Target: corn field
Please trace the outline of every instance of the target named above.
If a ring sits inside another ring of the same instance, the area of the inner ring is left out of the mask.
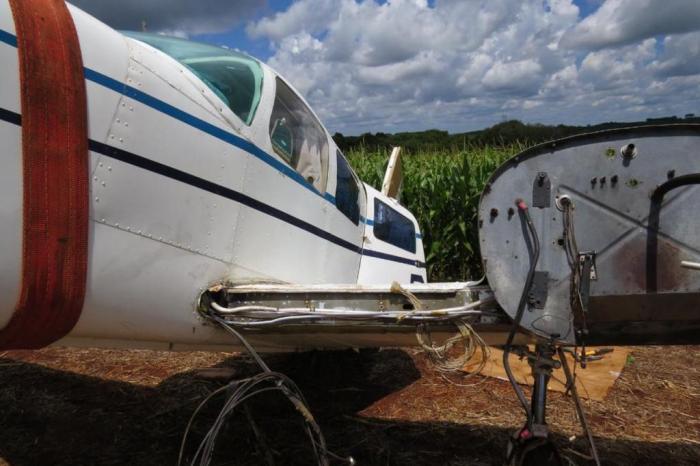
[[[428,277],[430,281],[452,281],[478,278],[483,275],[478,243],[477,209],[480,195],[485,184],[492,172],[507,159],[524,148],[521,144],[505,147],[486,147],[455,149],[442,151],[402,154],[402,165],[404,177],[401,201],[416,217],[421,228],[428,267]],[[380,190],[389,155],[388,151],[372,152],[361,150],[353,150],[346,155],[360,178]]]

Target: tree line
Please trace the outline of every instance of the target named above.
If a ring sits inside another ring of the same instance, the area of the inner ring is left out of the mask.
[[[700,123],[700,118],[691,113],[682,118],[674,116],[659,118],[650,118],[644,121],[630,122],[609,122],[586,126],[527,124],[517,120],[504,121],[488,128],[476,131],[450,134],[446,131],[434,129],[416,132],[384,133],[365,133],[358,136],[346,136],[341,133],[335,133],[332,138],[344,153],[352,150],[383,151],[395,146],[401,146],[406,152],[421,152],[439,150],[491,146],[509,146],[517,143],[527,145],[535,144],[578,134],[632,126],[681,123]]]

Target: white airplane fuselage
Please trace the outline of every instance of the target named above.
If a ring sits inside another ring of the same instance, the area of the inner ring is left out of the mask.
[[[230,336],[204,322],[194,310],[198,295],[212,283],[378,283],[426,281],[425,261],[418,222],[403,206],[347,174],[344,159],[331,137],[292,86],[266,65],[253,60],[254,106],[225,98],[221,89],[201,79],[208,62],[179,60],[147,43],[114,30],[76,8],[68,6],[78,35],[84,70],[88,115],[89,161],[89,210],[87,275],[84,301],[78,322],[57,344],[185,349],[231,347]],[[15,23],[8,0],[0,0],[0,93],[2,157],[0,183],[0,329],[12,319],[22,289],[23,239],[23,177],[21,81]],[[268,335],[257,337],[262,348],[281,349],[329,346],[312,335]],[[289,103],[306,106],[304,124],[313,124],[314,139],[301,141]],[[364,346],[374,341],[370,335],[335,335],[339,346]],[[382,222],[404,222],[397,242],[392,223],[375,237],[375,204],[382,209]],[[232,69],[245,62],[239,55],[220,48],[223,61],[230,60]]]

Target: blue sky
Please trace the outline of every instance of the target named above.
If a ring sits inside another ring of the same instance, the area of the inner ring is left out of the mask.
[[[368,131],[395,132],[436,128],[456,132],[480,129],[511,117],[532,123],[594,124],[605,121],[633,121],[670,115],[700,114],[700,0],[238,0],[183,0],[174,3],[170,0],[77,0],[73,2],[117,29],[139,29],[145,22],[149,31],[170,34],[239,49],[263,60],[287,78],[307,99],[330,131],[353,135]]]
[[[221,45],[226,45],[232,48],[237,48],[255,57],[264,61],[269,59],[272,55],[273,51],[268,40],[263,38],[252,39],[246,32],[246,23],[239,23],[234,27],[226,32],[193,35],[191,39]],[[249,20],[256,21],[275,12],[286,11],[293,2],[292,0],[269,0],[267,4],[259,9]]]

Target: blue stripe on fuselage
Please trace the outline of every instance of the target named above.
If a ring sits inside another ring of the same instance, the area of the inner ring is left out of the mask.
[[[0,42],[3,42],[11,46],[16,47],[17,47],[17,37],[10,33],[0,29]]]
[[[85,77],[89,80],[133,99],[218,139],[241,149],[281,172],[305,188],[334,204],[336,199],[328,193],[322,194],[310,184],[297,172],[288,165],[280,161],[249,141],[203,120],[173,106],[161,100],[94,70],[85,67]]]
[[[286,175],[298,184],[335,205],[335,197],[329,193],[321,193],[305,180],[303,176],[288,165],[275,158],[254,144],[242,138],[175,107],[159,99],[94,70],[85,67],[84,74],[86,79],[121,94],[131,98],[216,138],[243,150]],[[0,29],[0,41],[17,48],[17,38],[13,34]]]
[[[425,264],[409,258],[364,249],[325,230],[278,209],[239,192],[177,169],[123,150],[89,139],[89,146],[90,150],[168,178],[234,201],[284,222],[353,252],[366,256],[397,262],[424,268]],[[0,108],[0,121],[5,121],[21,127],[21,115],[6,109]]]
[[[297,172],[289,166],[272,156],[251,142],[218,127],[144,92],[89,68],[84,68],[84,74],[86,79],[135,100],[216,138],[241,149],[281,172],[305,188],[335,205],[336,201],[335,197],[329,193],[321,193],[310,184]],[[338,245],[352,250],[356,247],[351,248],[347,247],[350,243],[341,244],[346,241],[336,237],[330,233],[316,227],[306,228],[300,226],[298,222],[309,225],[299,218],[292,222],[282,219],[292,224]],[[369,256],[408,264],[415,260],[367,250],[358,247],[356,252]],[[17,48],[17,38],[12,34],[0,28],[0,41]],[[370,226],[374,224],[372,219],[363,218],[364,222]],[[276,217],[281,218],[264,209],[257,209]],[[414,262],[420,267],[425,267],[423,262]],[[341,241],[335,241],[328,236],[336,238]],[[0,118],[9,122],[10,118]],[[266,206],[273,210],[278,210],[270,206]],[[99,144],[94,141],[89,141],[93,144]]]

